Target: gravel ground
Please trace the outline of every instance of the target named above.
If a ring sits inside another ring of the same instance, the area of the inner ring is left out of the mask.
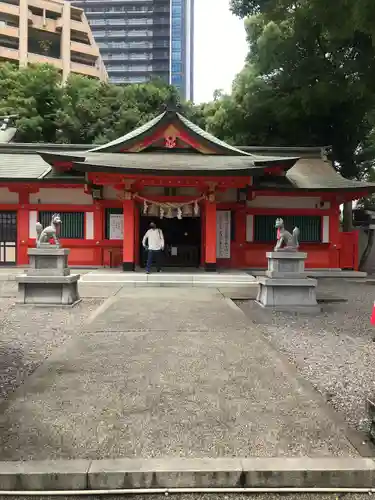
[[[60,346],[79,331],[92,312],[101,304],[102,300],[85,300],[72,309],[55,308],[35,308],[16,305],[14,297],[8,297],[12,295],[10,284],[4,283],[0,288],[0,403],[6,399],[8,395],[23,383],[26,377],[32,373],[51,353],[54,349]]]
[[[252,301],[236,302],[246,314],[262,331],[275,347],[286,355],[297,367],[299,371],[347,421],[351,426],[361,431],[367,431],[369,423],[366,410],[366,398],[375,395],[375,329],[370,324],[370,317],[375,296],[375,286],[370,284],[339,280],[324,279],[318,282],[318,298],[327,299],[322,304],[322,313],[315,316],[299,316],[290,314],[265,312]],[[331,298],[346,299],[346,302],[329,302]]]

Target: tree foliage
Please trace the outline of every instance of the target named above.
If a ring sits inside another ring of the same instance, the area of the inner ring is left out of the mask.
[[[19,69],[10,64],[0,64],[0,115],[15,114],[19,116],[17,123],[18,131],[17,140],[23,142],[44,142],[98,144],[112,140],[130,131],[151,119],[161,111],[165,102],[172,98],[177,99],[177,90],[159,80],[152,81],[148,83],[122,86],[104,83],[78,75],[71,75],[65,85],[61,86],[61,76],[54,67],[47,65],[28,66],[27,68]],[[198,123],[204,126],[204,115],[202,106],[194,106],[190,103],[183,103],[184,112]]]
[[[251,130],[256,119],[262,116],[262,107],[265,119],[260,122],[261,137],[267,144],[320,145],[331,145],[334,162],[346,177],[358,178],[364,175],[363,164],[357,157],[358,151],[363,150],[367,136],[372,127],[368,112],[374,109],[375,83],[375,10],[369,0],[328,2],[323,0],[231,0],[232,11],[242,17],[248,16],[245,23],[250,49],[247,66],[237,80],[234,86],[232,97],[241,112],[243,129]],[[264,122],[267,118],[269,126]]]
[[[54,142],[56,135],[56,129],[55,125],[56,115],[62,110],[63,92],[60,83],[60,76],[56,69],[51,66],[45,65],[20,70],[9,64],[1,64],[0,69],[0,115],[13,114],[19,114],[18,124],[20,140],[27,142],[43,140],[47,142]]]

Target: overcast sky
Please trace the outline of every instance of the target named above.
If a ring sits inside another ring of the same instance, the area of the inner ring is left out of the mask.
[[[233,16],[229,9],[229,0],[195,0],[195,14],[194,67],[195,71],[194,80],[194,102],[202,102],[211,100],[213,93],[216,89],[222,89],[229,92],[235,75],[242,69],[247,52],[247,47],[243,21]]]

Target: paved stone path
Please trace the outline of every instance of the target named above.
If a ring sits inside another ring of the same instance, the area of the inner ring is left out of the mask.
[[[344,429],[339,427],[323,400],[296,380],[294,370],[262,339],[257,330],[231,302],[214,289],[157,288],[139,289],[120,288],[117,293],[102,304],[86,326],[53,353],[0,408],[0,460],[26,460],[30,459],[182,456],[188,457],[219,456],[347,455],[356,456],[357,452],[348,440]]]
[[[339,494],[335,493],[327,494],[308,493],[280,494],[248,494],[244,495],[232,494],[183,494],[169,495],[169,498],[181,500],[269,500],[337,500],[341,499],[346,500],[368,500],[372,498],[368,493],[364,494]],[[73,496],[65,497],[69,500],[80,500],[83,498],[91,500],[103,500],[104,497],[107,500],[123,500],[127,498],[142,500],[165,500],[165,495],[139,495],[128,497],[121,495],[96,495],[88,496]],[[0,494],[0,500],[19,500],[19,496],[4,496]],[[55,500],[60,497],[52,496],[43,496],[43,500]],[[36,496],[23,496],[22,500],[37,500]]]

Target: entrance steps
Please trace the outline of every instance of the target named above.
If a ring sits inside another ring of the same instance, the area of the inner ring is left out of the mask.
[[[255,277],[245,272],[208,273],[200,272],[194,272],[182,273],[172,272],[152,273],[148,275],[144,272],[128,272],[128,273],[116,271],[110,272],[107,270],[100,271],[96,270],[88,273],[81,277],[81,283],[103,283],[120,283],[122,286],[149,287],[214,287],[219,288],[257,286],[257,282]]]
[[[332,269],[326,268],[318,269],[316,268],[312,269],[306,268],[306,272],[308,277],[317,279],[320,278],[346,278],[363,279],[367,277],[367,273],[365,272],[341,269]],[[250,274],[256,276],[265,276],[266,270],[264,269],[246,269]]]

